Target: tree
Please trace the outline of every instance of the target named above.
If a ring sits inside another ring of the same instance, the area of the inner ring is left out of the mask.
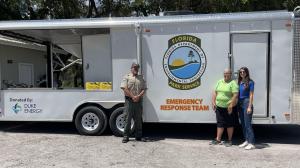
[[[0,0],[0,20],[18,20],[22,19],[20,10],[19,5],[20,5],[18,0]]]
[[[131,5],[130,1],[132,0],[119,0],[114,3],[114,7],[112,12],[112,16],[122,17],[126,16],[130,16],[132,13]]]
[[[87,17],[89,18],[93,16],[93,9],[95,11],[95,15],[98,16],[99,16],[99,14],[97,10],[96,4],[94,0],[89,0],[88,14]]]
[[[288,10],[292,11],[297,5],[300,5],[300,0],[278,0],[274,1],[270,0],[96,0],[22,0],[0,0],[0,20],[9,20],[32,19],[44,19],[48,18],[57,19],[71,18],[92,17],[106,17],[110,16],[114,17],[125,16],[131,16],[133,13],[137,16],[146,16],[154,14],[157,15],[163,11],[188,10],[194,11],[196,13],[210,13],[233,12],[272,10]]]
[[[37,12],[40,19],[47,18],[62,19],[77,18],[82,17],[83,10],[84,12],[85,10],[85,0],[36,0],[40,2],[41,6],[38,10],[38,12]]]
[[[86,8],[87,8],[85,4],[86,0],[0,0],[0,20],[10,20],[33,19],[41,19],[52,18],[56,19],[71,18],[77,18],[82,17],[85,12],[86,14]]]

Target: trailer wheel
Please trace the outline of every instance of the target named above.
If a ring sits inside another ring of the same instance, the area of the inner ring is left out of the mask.
[[[100,109],[94,106],[89,106],[81,109],[77,114],[75,120],[75,125],[79,133],[83,135],[99,135],[103,133],[107,126],[107,118],[104,112]]]
[[[123,136],[125,127],[125,120],[124,107],[120,107],[118,108],[112,112],[112,113],[109,120],[109,124],[112,132],[115,136],[119,137]],[[134,121],[132,118],[131,123],[131,129],[130,133],[131,135],[134,131]]]

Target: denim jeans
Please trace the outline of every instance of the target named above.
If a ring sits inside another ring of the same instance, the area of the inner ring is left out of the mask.
[[[252,110],[251,114],[249,114],[247,113],[247,109],[249,105],[249,99],[247,98],[245,99],[239,100],[239,116],[243,132],[244,137],[247,142],[248,140],[248,143],[254,144],[255,142],[254,134],[252,126],[252,119],[253,111],[253,107],[252,105]]]

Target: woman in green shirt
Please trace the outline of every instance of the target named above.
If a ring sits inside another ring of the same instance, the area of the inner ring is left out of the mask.
[[[234,130],[234,126],[238,124],[237,110],[236,108],[238,93],[238,87],[237,82],[231,79],[232,74],[231,70],[227,69],[224,72],[224,79],[219,80],[216,85],[215,90],[212,97],[212,105],[214,110],[216,114],[217,126],[217,137],[213,140],[212,140],[210,144],[214,145],[221,144],[221,140],[224,129],[225,128],[227,129],[228,139],[229,140],[224,142],[224,145],[228,147],[232,145],[232,137]]]

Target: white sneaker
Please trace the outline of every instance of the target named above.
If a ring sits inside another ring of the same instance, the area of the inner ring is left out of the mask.
[[[250,150],[255,149],[255,146],[252,144],[248,144],[245,148],[245,150]]]
[[[243,148],[247,146],[248,144],[248,142],[246,141],[239,145],[240,148]]]

